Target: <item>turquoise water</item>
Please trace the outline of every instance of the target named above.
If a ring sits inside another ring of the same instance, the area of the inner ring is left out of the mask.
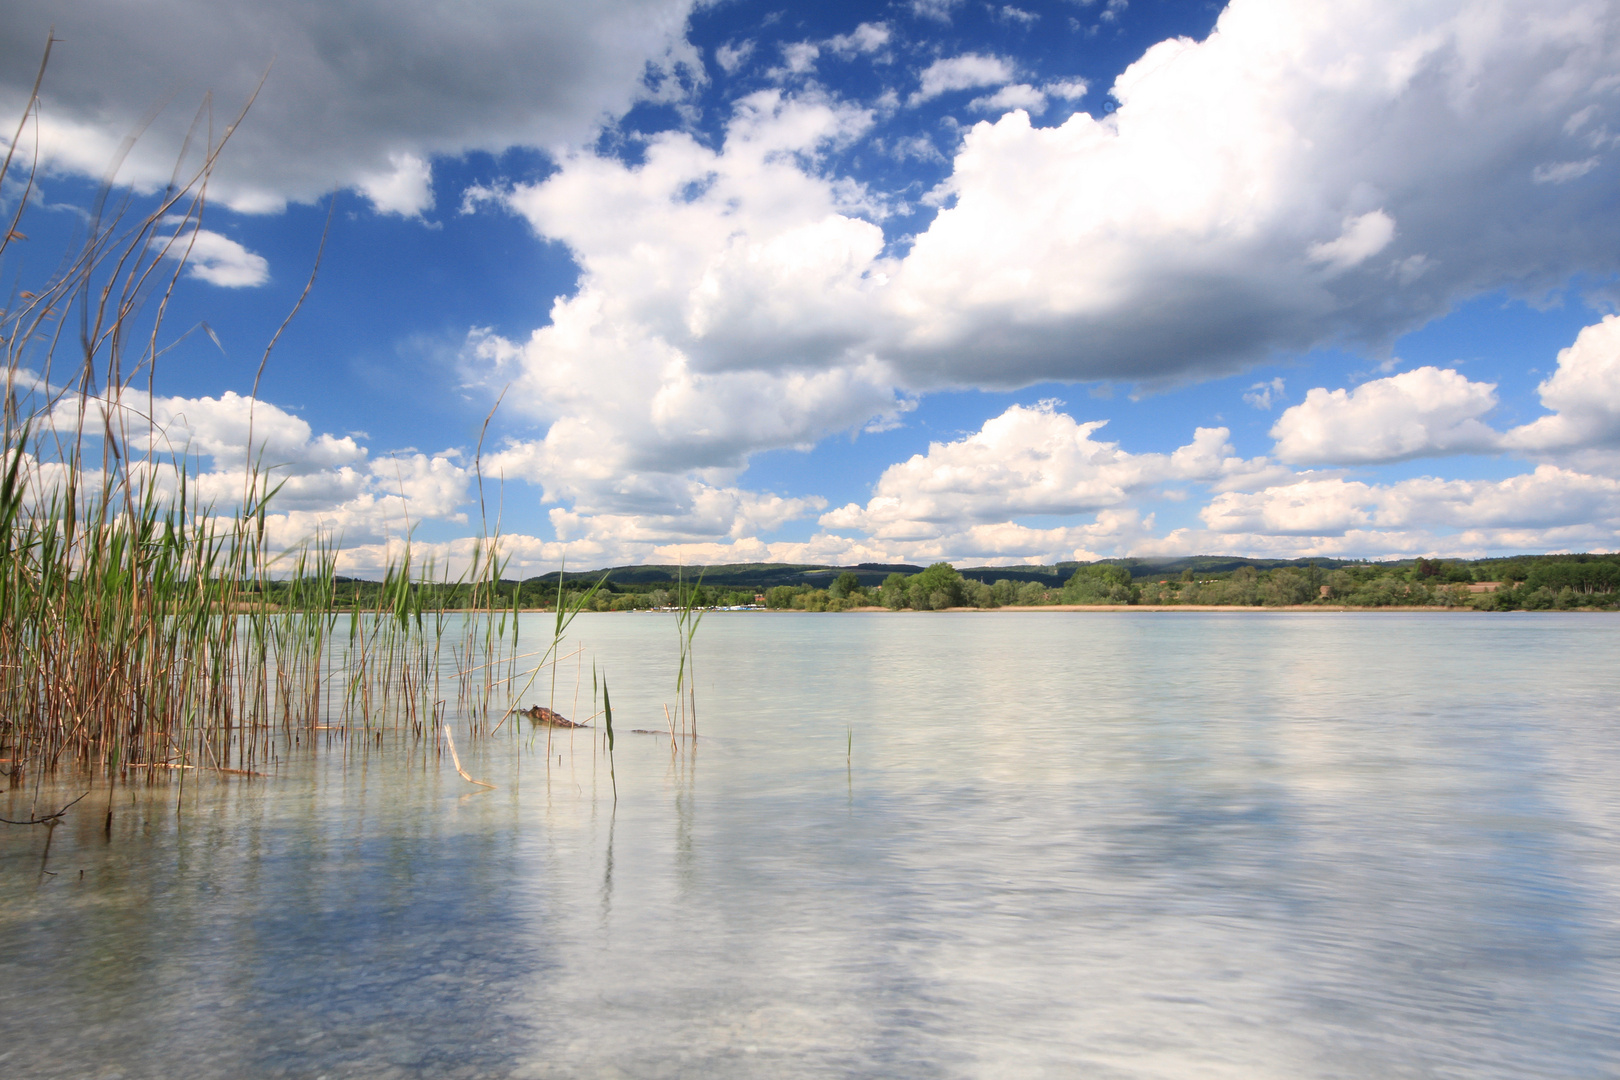
[[[614,688],[617,797],[591,731],[459,742],[467,771],[497,786],[478,790],[420,749],[294,757],[271,779],[200,779],[185,791],[117,792],[110,837],[101,804],[53,829],[0,827],[0,1074],[19,1077],[1610,1077],[1620,1062],[1620,618],[1598,615],[1055,613],[830,615],[710,614],[698,632],[699,740],[685,749],[627,728],[663,728],[677,650],[672,616],[582,616],[570,640],[583,646],[583,703],[574,706],[575,673],[559,674],[557,708],[588,715],[592,658]],[[0,793],[0,816],[17,817],[29,804]]]

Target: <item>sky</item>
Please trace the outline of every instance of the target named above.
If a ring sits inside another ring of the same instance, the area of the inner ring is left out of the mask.
[[[1620,549],[1620,4],[1593,0],[1058,0],[1004,4],[959,0],[790,4],[727,0],[517,0],[445,7],[411,0],[7,2],[0,38],[0,117],[21,118],[52,26],[57,40],[17,159],[37,168],[20,233],[0,262],[7,303],[57,269],[103,186],[140,209],[250,105],[218,158],[190,258],[164,319],[165,350],[140,411],[159,425],[156,450],[190,455],[198,489],[229,502],[251,457],[284,481],[268,525],[275,543],[336,537],[351,572],[375,572],[404,540],[453,562],[497,524],[511,575],[642,562],[892,562],[1009,565],[1125,556],[1446,557]],[[257,379],[261,355],[315,268],[316,283]],[[8,214],[25,191],[15,168],[0,190]]]

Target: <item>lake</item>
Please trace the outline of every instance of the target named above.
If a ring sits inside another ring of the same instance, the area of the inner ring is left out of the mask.
[[[628,730],[664,728],[678,653],[672,615],[582,615],[569,638],[588,650],[523,698],[588,716],[592,660],[610,681],[617,733],[612,776],[594,732],[523,729],[457,745],[477,788],[420,746],[299,750],[269,778],[191,777],[185,785],[116,790],[110,833],[99,788],[54,829],[0,826],[0,1074],[13,1077],[1612,1077],[1620,1066],[1620,617],[1602,615],[990,612],[978,614],[710,613],[697,633],[698,740],[681,743]],[[0,815],[27,816],[31,792],[11,792]]]

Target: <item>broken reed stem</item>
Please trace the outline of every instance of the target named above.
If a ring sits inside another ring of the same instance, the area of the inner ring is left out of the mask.
[[[446,723],[443,727],[443,732],[448,745],[455,769],[463,779],[473,784],[493,789],[495,785],[482,780],[475,779],[467,773],[461,765],[450,726]]]

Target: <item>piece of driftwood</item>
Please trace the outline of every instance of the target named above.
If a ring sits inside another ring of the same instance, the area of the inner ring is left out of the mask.
[[[454,766],[459,775],[468,782],[486,788],[494,789],[495,785],[486,781],[477,779],[468,774],[462,766],[459,760],[454,741],[453,734],[449,725],[445,724],[442,729],[449,748]]]
[[[555,711],[545,707],[536,705],[526,710],[519,710],[520,714],[527,717],[536,724],[560,728],[583,728],[589,725],[572,722]]]
[[[79,801],[86,797],[90,792],[88,790],[55,812],[41,816],[32,816],[27,819],[14,820],[7,818],[0,818],[0,822],[9,824],[29,826],[34,825],[53,825],[63,817],[67,811]]]

